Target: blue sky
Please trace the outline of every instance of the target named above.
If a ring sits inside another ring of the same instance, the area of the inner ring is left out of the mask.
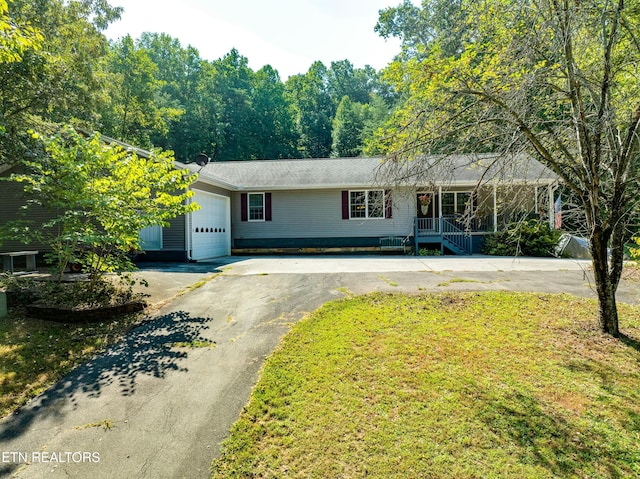
[[[305,73],[314,61],[319,60],[328,66],[333,61],[348,59],[358,68],[368,64],[377,69],[383,68],[399,51],[399,41],[392,39],[386,41],[373,31],[380,9],[400,4],[399,0],[179,0],[110,0],[111,5],[123,6],[125,10],[120,21],[113,23],[105,33],[109,38],[116,39],[128,34],[137,39],[145,31],[168,34],[180,40],[183,46],[191,45],[199,50],[201,57],[210,60],[218,59],[234,48],[249,60],[249,66],[256,71],[268,63],[279,72],[283,81],[292,74]]]

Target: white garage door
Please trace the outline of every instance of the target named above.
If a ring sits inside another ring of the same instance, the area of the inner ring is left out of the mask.
[[[191,259],[198,260],[230,255],[230,200],[226,197],[196,190],[192,200],[200,205],[200,209],[191,214]]]

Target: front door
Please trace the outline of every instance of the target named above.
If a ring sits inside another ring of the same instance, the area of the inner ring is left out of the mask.
[[[438,195],[430,192],[425,193],[417,193],[417,216],[420,218],[437,218],[438,209]]]

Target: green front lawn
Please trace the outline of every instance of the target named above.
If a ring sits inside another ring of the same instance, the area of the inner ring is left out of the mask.
[[[621,306],[621,328],[630,337],[623,342],[600,334],[595,324],[596,303],[568,296],[493,292],[413,296],[378,294],[331,302],[295,326],[266,364],[262,376],[213,469],[213,478],[462,478],[640,477],[640,307]]]

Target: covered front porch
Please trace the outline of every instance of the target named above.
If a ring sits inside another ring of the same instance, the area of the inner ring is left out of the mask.
[[[497,231],[508,224],[532,216],[549,221],[550,227],[554,228],[554,193],[557,186],[553,184],[535,185],[522,184],[506,186],[490,185],[480,187],[440,187],[429,190],[418,190],[415,194],[416,213],[413,228],[414,251],[418,255],[422,245],[436,245],[440,250],[440,254],[452,253],[458,255],[467,255],[479,253],[486,235]]]

